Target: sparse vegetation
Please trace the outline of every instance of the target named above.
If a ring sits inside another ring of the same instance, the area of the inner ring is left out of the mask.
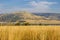
[[[30,23],[27,22],[23,23],[23,25],[30,25],[28,24]]]
[[[22,11],[22,12],[14,12],[14,13],[10,13],[10,14],[2,14],[2,15],[0,15],[0,22],[7,22],[7,25],[8,25],[8,22],[10,22],[9,25],[12,22],[20,21],[15,25],[24,24],[24,21],[28,22],[29,24],[33,25],[33,24],[37,24],[38,23],[38,26],[40,24],[40,25],[47,25],[48,24],[48,25],[51,24],[52,25],[54,24],[54,25],[57,24],[57,25],[60,25],[60,17],[58,15],[60,15],[60,14],[57,14],[57,18],[55,13],[55,16],[52,16],[52,14],[50,16],[48,15],[48,17],[45,17],[45,16],[38,16],[38,15],[36,15],[29,12]],[[43,14],[43,15],[47,15],[47,14]],[[39,13],[39,14],[41,14]],[[54,15],[54,14],[53,14]],[[51,16],[52,16],[52,17]],[[22,22],[21,22],[22,21]],[[5,24],[4,25],[5,25]],[[14,24],[13,24],[14,25]]]

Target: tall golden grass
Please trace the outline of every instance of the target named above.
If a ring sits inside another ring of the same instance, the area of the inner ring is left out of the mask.
[[[0,40],[60,40],[60,26],[0,26]]]

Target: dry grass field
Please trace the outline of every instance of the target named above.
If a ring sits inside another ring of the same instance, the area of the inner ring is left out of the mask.
[[[60,26],[0,26],[0,40],[60,40]]]

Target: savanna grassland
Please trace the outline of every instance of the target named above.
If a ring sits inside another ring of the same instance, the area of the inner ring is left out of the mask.
[[[0,40],[60,40],[60,26],[0,26]]]

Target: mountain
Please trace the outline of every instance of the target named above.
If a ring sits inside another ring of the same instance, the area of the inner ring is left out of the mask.
[[[23,12],[13,12],[15,13],[5,14],[0,14],[0,22],[7,22],[7,23],[11,22],[9,23],[14,22],[21,22],[19,23],[27,22],[31,24],[60,24],[60,14],[53,14],[45,13],[47,14],[43,13],[35,13]]]
[[[51,20],[60,20],[60,13],[32,13],[38,16],[43,16],[50,19]]]
[[[35,20],[44,19],[44,17],[38,16],[35,15],[28,12],[14,12],[16,13],[4,14],[0,15],[0,22],[15,22],[19,20]]]

